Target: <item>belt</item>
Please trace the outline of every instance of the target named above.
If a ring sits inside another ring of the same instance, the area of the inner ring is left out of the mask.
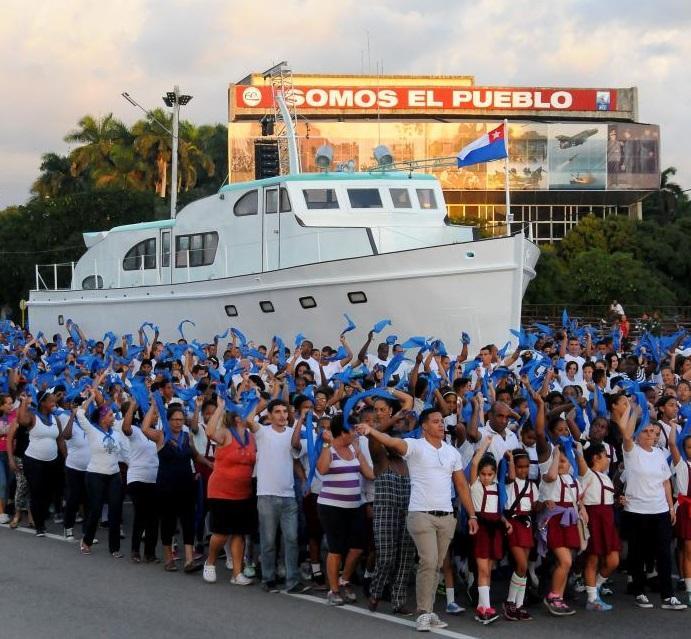
[[[421,511],[423,512],[430,515],[437,517],[442,517],[449,516],[453,514],[452,512],[444,511],[435,510],[431,511]]]

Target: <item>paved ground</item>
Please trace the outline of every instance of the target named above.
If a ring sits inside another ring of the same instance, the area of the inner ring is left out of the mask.
[[[204,584],[200,574],[165,573],[160,565],[132,565],[128,559],[113,560],[102,543],[96,546],[91,556],[80,556],[77,544],[50,537],[39,539],[24,531],[14,531],[0,525],[0,637],[48,639],[64,636],[73,639],[203,637],[225,636],[291,639],[373,636],[382,639],[418,636],[411,621],[380,614],[373,615],[361,607],[351,606],[335,609],[326,606],[322,596],[265,595],[257,586],[243,588],[229,585],[225,568],[218,567],[219,580],[215,585]],[[614,595],[613,602],[616,607],[612,613],[589,613],[581,609],[573,617],[558,619],[547,615],[539,606],[534,609],[535,620],[521,625],[500,620],[488,627],[479,626],[468,612],[457,618],[447,618],[449,628],[435,633],[458,639],[515,638],[518,634],[530,633],[532,639],[564,639],[587,637],[612,639],[651,636],[662,636],[673,639],[691,636],[691,611],[675,612],[636,609],[625,595]]]

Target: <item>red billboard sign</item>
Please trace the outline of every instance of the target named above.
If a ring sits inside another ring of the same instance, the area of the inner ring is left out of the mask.
[[[370,110],[403,111],[425,111],[436,110],[453,112],[480,111],[616,111],[618,92],[614,89],[582,89],[507,87],[393,87],[345,87],[294,87],[288,97],[297,107],[309,111],[349,111],[353,112]],[[235,108],[261,111],[272,107],[273,100],[271,87],[236,85],[234,89]]]

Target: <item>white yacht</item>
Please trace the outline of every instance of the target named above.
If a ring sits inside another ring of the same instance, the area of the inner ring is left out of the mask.
[[[71,284],[61,287],[37,267],[36,288],[29,296],[30,330],[51,335],[60,330],[68,318],[78,323],[88,335],[132,333],[144,320],[160,325],[162,340],[177,340],[176,326],[185,318],[196,323],[185,330],[187,339],[207,340],[231,326],[241,328],[258,343],[267,343],[278,334],[290,345],[298,332],[320,344],[335,344],[348,314],[358,326],[358,342],[379,319],[391,319],[390,333],[405,339],[415,334],[443,339],[451,353],[457,350],[461,331],[470,333],[474,345],[507,340],[508,329],[520,325],[522,295],[533,276],[539,250],[522,235],[475,240],[472,227],[449,225],[441,185],[432,175],[405,171],[375,171],[358,173],[299,173],[227,185],[219,193],[187,205],[172,219],[122,226],[96,233],[83,233],[87,251],[71,269]]]

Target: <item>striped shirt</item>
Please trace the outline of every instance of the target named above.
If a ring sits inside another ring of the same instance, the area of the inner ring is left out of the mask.
[[[328,472],[322,476],[322,485],[317,502],[322,505],[346,508],[358,508],[361,504],[360,464],[355,453],[354,449],[351,445],[349,449],[355,457],[351,460],[345,460],[339,457],[334,448],[331,448],[331,462]]]

